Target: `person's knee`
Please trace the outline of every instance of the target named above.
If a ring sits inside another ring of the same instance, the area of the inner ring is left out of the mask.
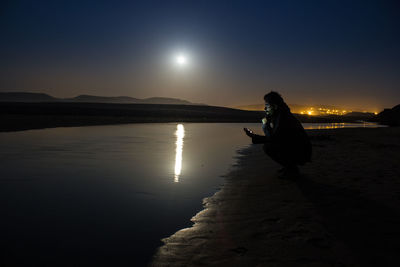
[[[286,165],[286,158],[282,151],[280,150],[278,146],[274,145],[275,144],[267,143],[269,144],[264,144],[263,149],[266,154],[272,159],[282,165]]]

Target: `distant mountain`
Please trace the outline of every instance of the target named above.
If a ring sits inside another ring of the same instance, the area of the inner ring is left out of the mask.
[[[253,104],[249,105],[246,105],[236,106],[232,108],[243,110],[254,111],[263,111],[264,109],[264,104]]]
[[[153,98],[148,98],[140,100],[142,102],[140,103],[151,104],[181,104],[192,105],[194,104],[188,101],[179,99],[171,98],[155,97],[151,97]]]
[[[235,108],[243,110],[258,111],[263,111],[265,106],[264,104],[253,104],[251,105],[246,105],[234,107]],[[292,113],[300,113],[301,111],[308,110],[309,108],[309,106],[294,104],[288,104],[288,105],[290,108]],[[324,106],[324,108],[334,109],[330,106]],[[320,107],[319,105],[318,108]]]
[[[400,104],[390,109],[385,109],[377,115],[378,121],[382,124],[392,126],[400,126]]]
[[[371,112],[350,112],[345,114],[344,115],[344,116],[351,117],[367,118],[371,118],[375,117],[375,114]]]
[[[59,102],[100,103],[130,104],[166,104],[189,105],[203,105],[201,104],[192,103],[188,101],[174,98],[154,97],[143,99],[134,98],[126,96],[110,97],[102,96],[84,95],[80,95],[76,97],[70,98],[56,98],[44,93],[37,93],[15,92],[8,92],[6,93],[0,93],[0,102]]]
[[[140,102],[140,99],[125,96],[113,97],[95,96],[91,95],[80,95],[74,98],[62,99],[62,101],[75,102],[97,103],[136,103]]]
[[[246,105],[234,107],[234,108],[243,110],[262,111],[264,110],[265,105],[263,104],[253,104],[251,105]],[[303,105],[293,104],[288,104],[288,105],[293,113],[300,113],[301,110],[305,110],[309,108],[308,107]]]

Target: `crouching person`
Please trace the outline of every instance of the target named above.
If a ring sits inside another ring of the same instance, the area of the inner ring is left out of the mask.
[[[266,154],[279,164],[283,166],[280,177],[298,176],[298,165],[303,165],[307,162],[311,162],[311,157],[312,149],[310,141],[305,131],[300,122],[296,119],[283,99],[277,92],[272,91],[264,96],[266,117],[263,120],[262,128],[264,132],[265,136],[257,135],[253,133],[250,129],[244,128],[245,133],[252,138],[252,142],[255,144],[264,144],[263,148]]]

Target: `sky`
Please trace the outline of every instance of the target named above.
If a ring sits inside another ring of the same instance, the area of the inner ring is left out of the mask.
[[[400,1],[343,1],[339,0],[303,1],[298,0],[230,1],[117,1],[72,1],[28,1],[8,0],[0,4],[0,92],[13,92],[22,91],[47,93],[57,97],[71,97],[83,94],[107,96],[128,96],[142,98],[158,96],[184,99],[192,102],[223,106],[233,106],[262,103],[264,94],[272,90],[280,92],[287,103],[307,105],[323,104],[340,106],[344,108],[377,111],[400,103]],[[188,63],[181,66],[175,61],[178,55],[184,55]]]

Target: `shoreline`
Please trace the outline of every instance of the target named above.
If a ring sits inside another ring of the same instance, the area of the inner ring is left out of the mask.
[[[60,116],[42,115],[38,116],[32,115],[0,115],[0,119],[2,123],[0,126],[0,132],[16,132],[28,130],[49,129],[53,128],[66,127],[98,126],[144,123],[259,123],[259,119],[235,119],[229,118],[225,119],[217,118],[176,118],[157,118],[153,117],[143,118],[123,117],[103,116]],[[308,120],[301,123],[360,123],[362,122],[346,121],[342,122],[334,121],[320,121]],[[370,123],[377,123],[375,122],[367,122]]]
[[[93,103],[34,103],[12,102],[0,102],[0,132],[4,132],[61,127],[70,127],[100,125],[108,125],[132,123],[148,123],[191,122],[196,123],[211,122],[232,123],[236,122],[240,123],[259,122],[265,115],[265,111],[247,111],[223,107],[213,106],[180,105],[156,104],[127,104]],[[297,114],[293,114],[303,123],[352,123],[360,121],[360,120],[374,122],[375,117],[367,116],[338,116],[334,115],[326,116],[312,116]]]
[[[301,177],[297,179],[277,179],[277,171],[280,167],[264,154],[260,145],[253,145],[239,152],[238,164],[225,178],[225,183],[220,191],[203,200],[204,209],[192,218],[193,226],[179,231],[169,237],[163,239],[164,245],[160,247],[154,256],[151,266],[195,266],[206,265],[229,266],[399,266],[400,260],[396,253],[400,250],[398,225],[400,225],[400,147],[400,128],[387,128],[359,129],[346,129],[314,130],[308,131],[313,145],[313,162],[301,167]]]

